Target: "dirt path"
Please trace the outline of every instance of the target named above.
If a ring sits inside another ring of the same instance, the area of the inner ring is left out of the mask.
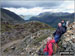
[[[9,47],[16,43],[18,43],[25,40],[27,38],[31,35],[32,34],[29,35],[23,39],[19,39],[8,43],[2,46],[1,47],[2,50],[4,50]],[[40,31],[36,32],[37,33]]]
[[[18,43],[24,40],[22,39],[18,39],[20,40],[16,40],[8,43],[2,46],[1,49],[4,50],[12,45],[16,43]]]

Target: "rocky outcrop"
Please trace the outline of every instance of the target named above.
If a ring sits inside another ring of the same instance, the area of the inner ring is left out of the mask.
[[[62,47],[66,48],[63,50],[66,51],[72,51],[75,56],[75,22],[71,23],[67,28],[67,32],[63,35],[62,40]]]
[[[21,24],[16,24],[14,25],[7,22],[2,22],[1,25],[2,25],[1,28],[1,33],[2,31],[1,36],[1,45],[3,45],[12,41],[19,40],[17,39],[22,39],[29,35],[38,31],[42,29],[51,28],[51,27],[45,24],[38,22],[29,22]]]
[[[75,22],[73,23],[68,26],[68,30],[67,31],[64,35],[66,37],[65,40],[65,41],[69,41],[75,39]]]
[[[50,28],[53,28],[49,26],[48,25],[37,21],[38,22],[34,21],[30,21],[32,22],[28,22],[19,24],[12,24],[8,22],[1,22],[2,27],[0,28],[2,28],[1,31],[2,32],[1,35],[1,43],[2,49],[1,47],[2,53],[2,55],[6,55],[4,56],[9,55],[10,55],[10,54],[15,56],[16,55],[23,55],[24,52],[24,55],[28,55],[29,56],[29,52],[25,49],[29,46],[27,45],[32,45],[32,42],[35,47],[34,43],[35,45],[36,43],[39,44],[38,42],[42,41],[44,36],[45,39],[50,33]],[[33,47],[29,48],[33,50],[35,48]]]
[[[2,49],[3,53],[6,53],[7,55],[15,54],[15,55],[28,55],[29,56],[29,55],[32,55],[32,56],[35,55],[39,47],[40,48],[40,46],[43,42],[42,43],[40,41],[38,43],[36,41],[38,41],[37,38],[39,39],[43,37],[47,38],[47,36],[49,36],[51,33],[50,33],[50,30],[41,30],[37,32],[36,33],[31,34],[27,36],[21,41],[15,44],[14,44],[5,49]],[[44,39],[40,40],[43,41]],[[46,37],[45,36],[46,35]],[[10,53],[8,54],[8,53]],[[35,43],[35,44],[34,44]]]

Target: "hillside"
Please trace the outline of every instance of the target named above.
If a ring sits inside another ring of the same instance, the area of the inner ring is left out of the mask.
[[[21,49],[18,47],[23,47],[21,46],[22,42],[22,41],[26,41],[22,44],[24,45],[25,42],[26,44],[26,45],[30,43],[31,40],[33,43],[33,38],[36,39],[35,43],[32,44],[35,44],[45,39],[45,37],[46,39],[49,34],[50,36],[50,29],[52,31],[55,29],[50,26],[44,23],[38,21],[34,21],[26,22],[20,17],[14,13],[12,12],[1,8],[1,39],[0,37],[1,41],[2,50],[1,48],[2,51],[2,54],[5,55],[7,54],[8,55],[10,47],[17,43],[18,44],[19,44],[17,48]],[[14,54],[17,54],[16,52],[20,52],[18,51],[20,50],[16,50],[17,51],[15,52],[15,51],[11,54],[15,53],[14,52],[16,53]],[[34,35],[36,36],[31,38],[31,36],[34,36]],[[24,47],[26,47],[25,45]]]
[[[21,17],[14,13],[8,10],[1,8],[1,22],[5,22],[14,23],[21,23],[25,22],[25,20],[21,18]]]
[[[51,27],[46,24],[39,22],[29,22],[21,24],[16,24],[14,25],[7,22],[8,23],[4,23],[0,24],[2,25],[1,29],[2,35],[1,41],[2,39],[2,45],[4,45],[4,44],[9,42],[12,41],[19,39],[25,38],[25,36],[29,35],[36,32],[40,30],[53,28]]]
[[[19,52],[22,51],[23,49],[20,48],[26,48],[28,45],[31,45],[32,42],[34,45],[33,46],[36,45],[36,42],[38,44],[41,41],[47,38],[48,35],[50,35],[51,32],[50,32],[51,29],[53,31],[54,30],[52,27],[48,26],[48,25],[37,21],[37,22],[36,21],[27,22],[22,24],[15,24],[15,25],[11,24],[8,23],[6,24],[6,23],[2,23],[2,25],[4,28],[0,29],[5,31],[2,32],[2,34],[1,34],[1,45],[2,45],[2,53],[3,55],[10,55],[10,54],[13,55],[14,54],[17,55],[17,54],[20,54]],[[17,49],[14,51],[14,50],[11,50],[11,48],[14,48],[14,45],[16,46]],[[36,40],[34,41],[34,39]],[[9,52],[9,50],[11,51]],[[30,50],[29,51],[30,51]],[[25,52],[26,53],[26,52]],[[8,54],[9,53],[9,54]],[[27,54],[26,55],[27,55]]]
[[[37,16],[31,17],[29,21],[38,21],[43,22],[52,26],[53,27],[57,27],[57,24],[62,20],[67,20],[71,22],[71,24],[74,20],[74,13],[70,14],[72,13],[63,13],[59,12],[61,13],[56,13],[44,12],[45,13],[41,13]]]
[[[38,52],[39,52],[39,49],[41,51],[40,54],[42,53],[42,51],[45,45],[47,40],[47,38],[48,36],[53,37],[51,36],[52,35],[52,31],[49,30],[49,29],[40,30],[36,32],[25,37],[25,38],[22,39],[17,41],[14,41],[15,42],[9,43],[3,46],[2,52],[3,51],[3,55],[13,55],[14,54],[14,56],[18,55],[25,56],[26,55],[26,56],[39,56]],[[59,55],[60,56],[61,54],[63,54],[62,51],[66,52],[66,51],[72,51],[75,56],[74,51],[75,51],[75,37],[74,36],[75,36],[74,29],[75,29],[75,22],[69,25],[67,32],[61,37],[61,41],[58,43],[59,48],[56,54],[53,54],[53,56],[56,56]],[[11,44],[10,46],[8,44]],[[5,48],[4,46],[6,46]],[[64,54],[66,54],[65,52]],[[12,43],[14,43],[12,44]]]

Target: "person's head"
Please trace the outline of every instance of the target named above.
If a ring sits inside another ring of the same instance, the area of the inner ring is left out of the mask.
[[[50,37],[48,37],[47,40],[48,41],[52,40],[52,38]]]
[[[63,25],[60,23],[58,23],[58,27],[61,27]]]
[[[63,23],[64,21],[65,20],[60,21]]]

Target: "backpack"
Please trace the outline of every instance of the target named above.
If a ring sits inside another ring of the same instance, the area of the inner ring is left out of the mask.
[[[52,43],[53,49],[53,54],[55,54],[57,50],[57,47],[55,43]],[[47,48],[48,50],[48,45]]]
[[[53,53],[54,55],[57,51],[57,47],[55,43],[53,43]]]

